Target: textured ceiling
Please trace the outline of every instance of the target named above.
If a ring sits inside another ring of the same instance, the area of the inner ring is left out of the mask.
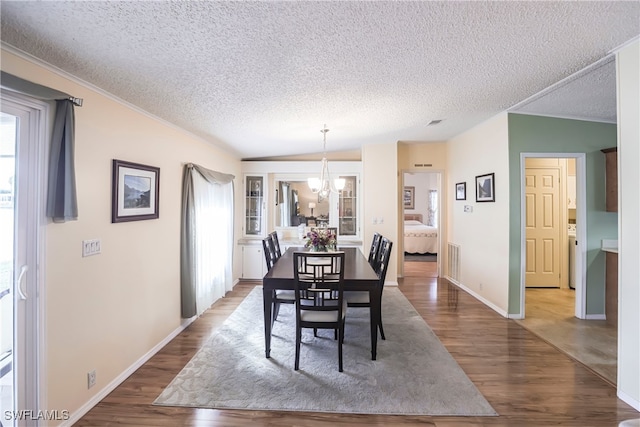
[[[558,86],[558,90],[532,101],[531,96],[600,60],[617,47],[640,34],[640,2],[598,2],[484,2],[388,2],[384,1],[190,2],[107,2],[24,2],[1,1],[1,41],[37,57],[151,113],[246,158],[316,153],[322,150],[321,127],[326,122],[331,131],[327,136],[327,151],[354,150],[366,143],[405,141],[438,141],[447,139],[519,103],[518,111],[599,120],[615,120],[615,82],[610,62],[587,74],[599,87],[574,79]],[[576,95],[584,96],[580,103],[562,101]],[[438,126],[425,126],[435,119],[443,120]]]

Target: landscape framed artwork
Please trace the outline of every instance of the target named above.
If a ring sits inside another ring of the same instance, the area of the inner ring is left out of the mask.
[[[159,218],[159,180],[160,168],[114,159],[112,163],[112,223],[153,219]]]
[[[466,200],[466,182],[460,182],[462,183],[457,183],[455,184],[456,196],[456,200]]]
[[[403,205],[405,209],[414,209],[415,203],[415,187],[413,186],[406,186],[404,187],[403,196]]]
[[[495,192],[494,173],[476,176],[476,202],[495,202]]]

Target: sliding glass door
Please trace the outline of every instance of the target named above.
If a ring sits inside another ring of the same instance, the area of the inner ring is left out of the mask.
[[[0,412],[2,427],[39,425],[34,415],[40,406],[38,389],[39,369],[39,344],[38,327],[39,323],[41,290],[38,282],[41,251],[42,207],[43,143],[46,104],[25,100],[3,92],[0,116]]]

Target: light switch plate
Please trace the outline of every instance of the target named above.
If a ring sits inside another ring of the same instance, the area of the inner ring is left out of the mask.
[[[99,254],[101,253],[101,239],[92,239],[90,240],[82,240],[82,257],[86,257]]]

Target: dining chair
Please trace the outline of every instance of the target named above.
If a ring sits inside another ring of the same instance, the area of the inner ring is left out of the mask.
[[[269,234],[272,238],[273,245],[274,249],[274,253],[276,258],[276,260],[280,258],[282,254],[281,247],[280,249],[279,239],[276,231],[274,231]]]
[[[273,248],[272,237],[271,235],[267,235],[264,239],[262,239],[263,250],[267,267],[267,271],[270,271],[274,264],[276,260],[272,248]]]
[[[299,370],[300,351],[303,328],[313,329],[316,337],[318,329],[333,329],[338,342],[339,372],[343,372],[343,353],[344,329],[347,306],[344,297],[344,252],[334,251],[336,252],[295,252],[293,261],[296,316],[296,329],[295,370]]]
[[[384,237],[380,238],[376,267],[374,269],[378,277],[378,281],[380,293],[380,305],[382,300],[382,295],[388,267],[390,259],[393,242]],[[349,307],[367,307],[371,310],[371,303],[368,291],[345,291],[345,298]],[[381,306],[379,307],[380,315],[380,320],[378,324],[378,328],[382,339],[386,340],[383,328],[382,321]]]
[[[369,253],[368,257],[368,261],[371,266],[375,268],[375,264],[377,260],[379,247],[382,236],[379,232],[375,232],[373,236]]]
[[[272,318],[271,320],[272,326],[278,316],[281,303],[289,304],[293,304],[295,301],[294,291],[290,290],[275,290],[273,296]],[[274,264],[279,258],[276,253],[275,246],[273,239],[273,235],[270,234],[262,240],[264,254],[267,267],[267,271],[270,271]]]

